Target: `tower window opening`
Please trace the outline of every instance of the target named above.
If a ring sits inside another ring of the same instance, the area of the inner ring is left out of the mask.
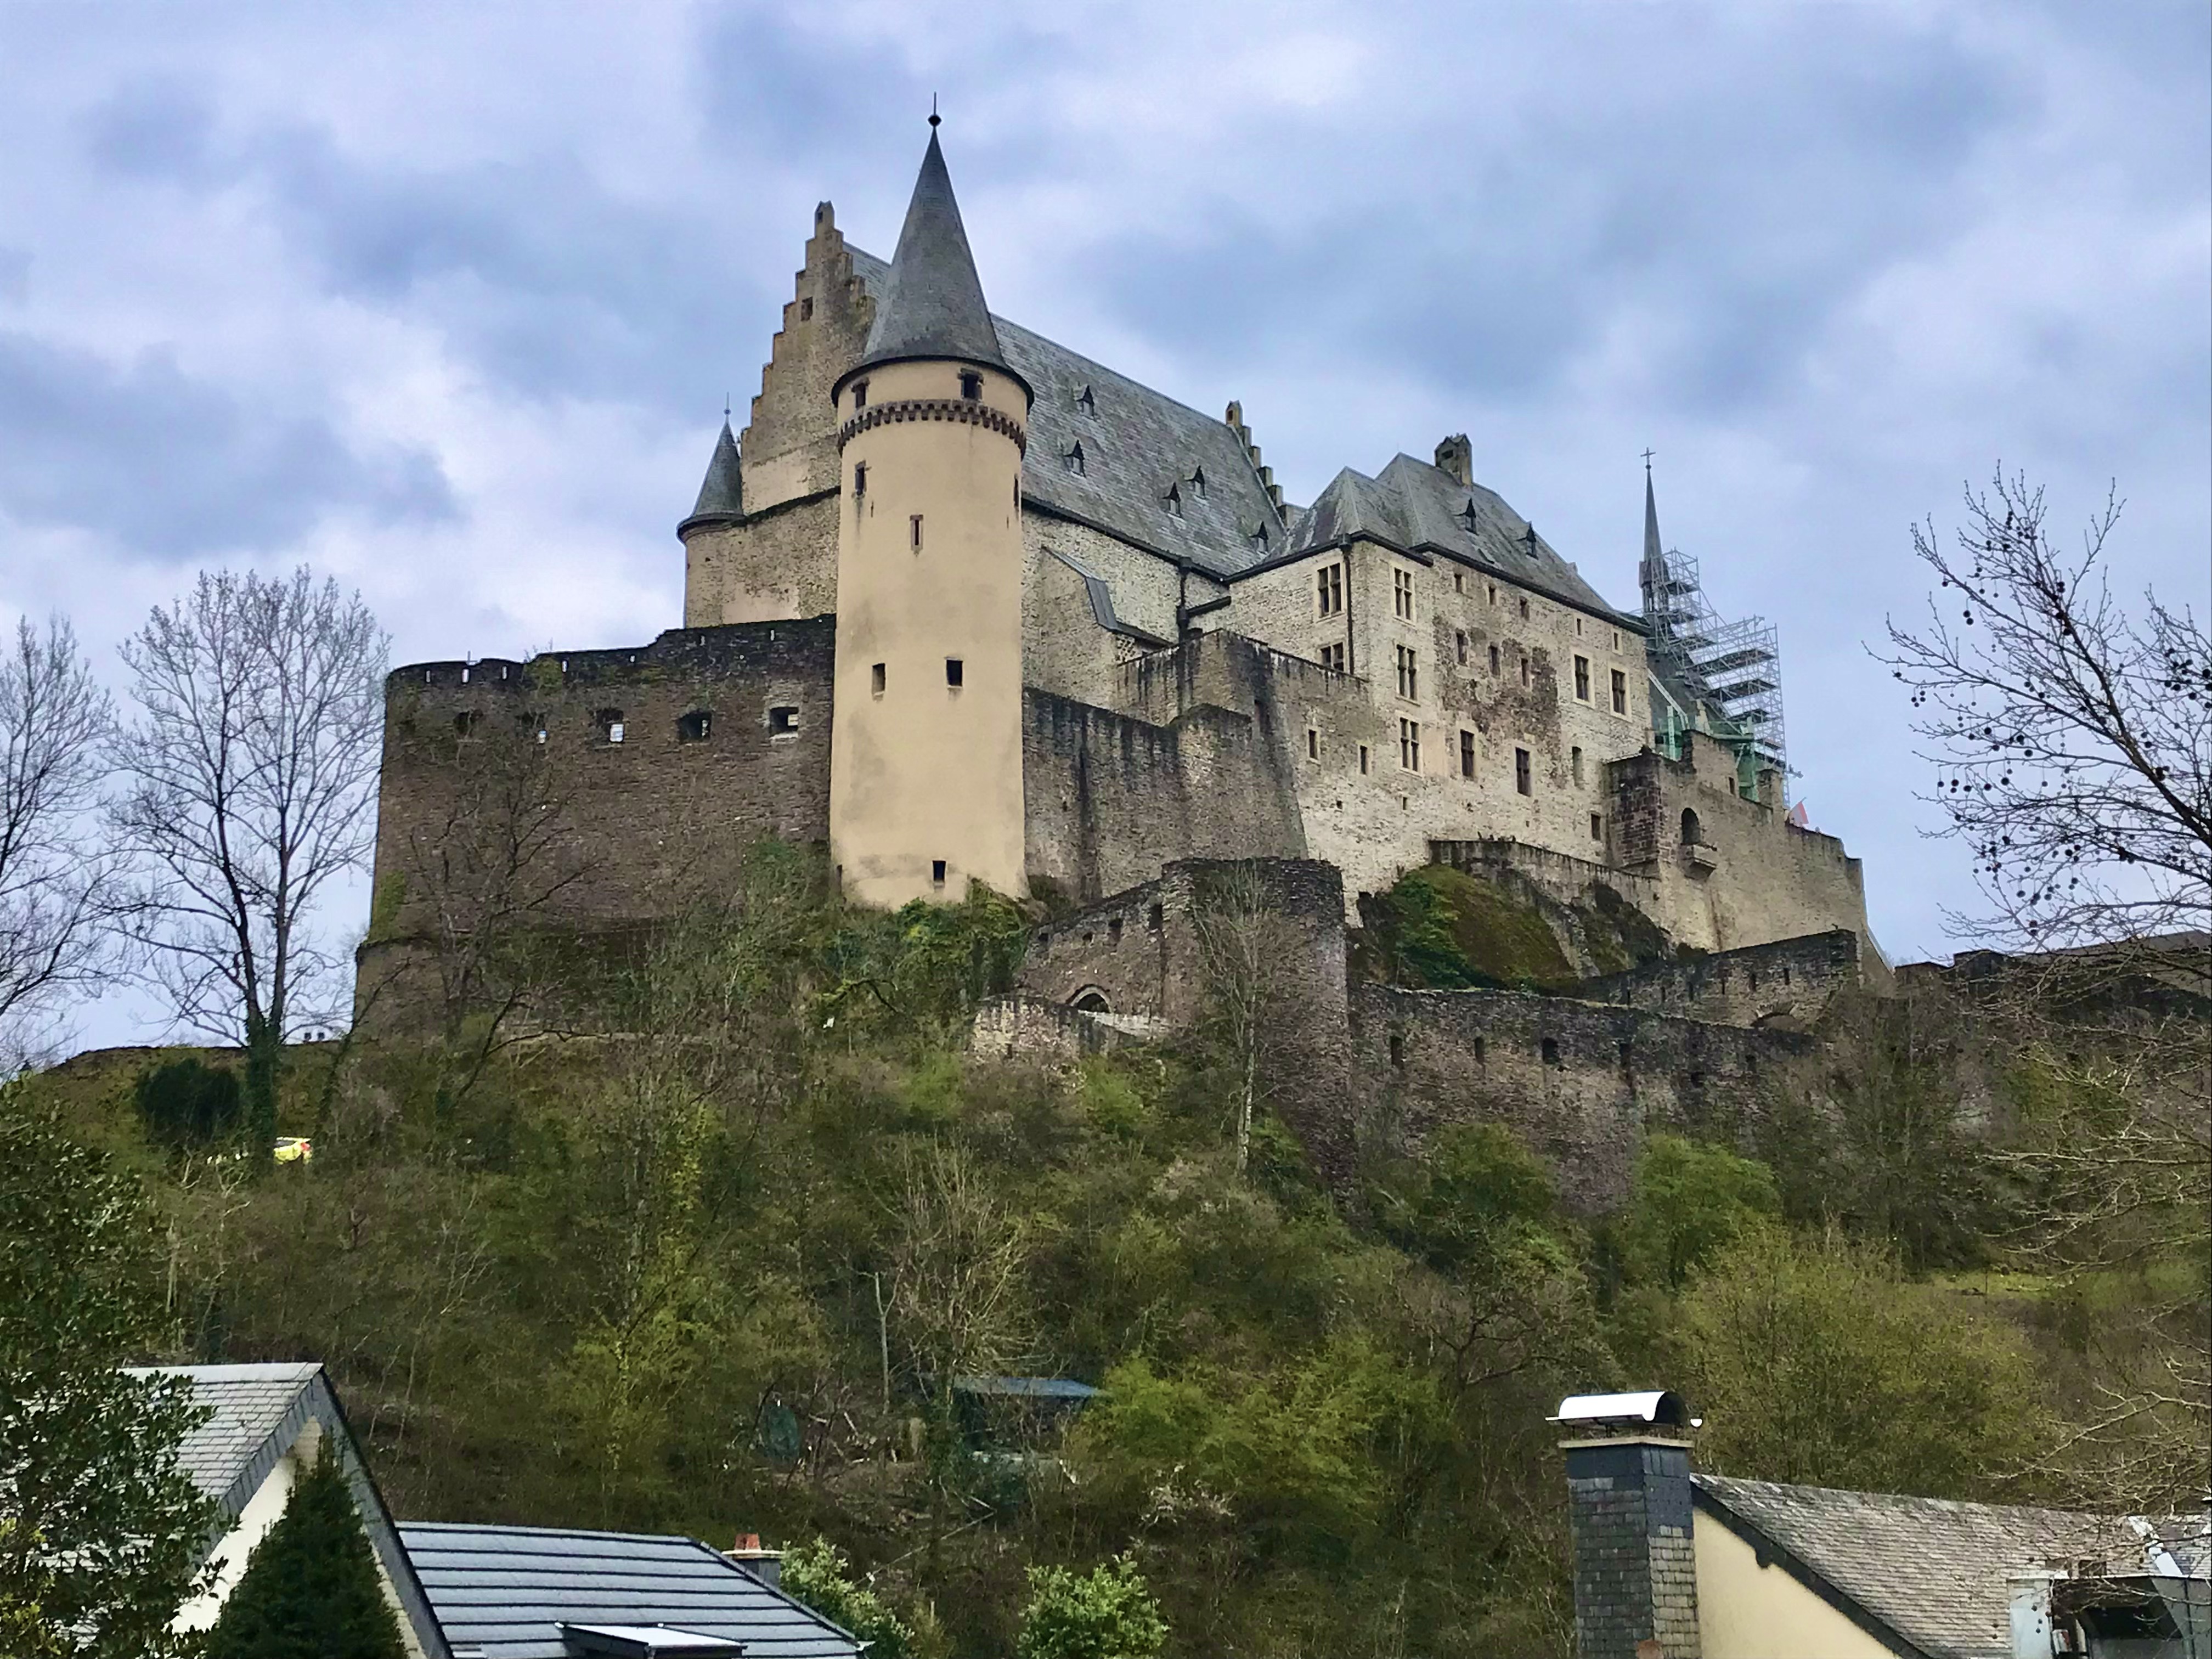
[[[1489,672],[1493,678],[1499,676],[1502,671],[1500,647],[1493,643],[1488,649]]]
[[[1412,572],[1397,568],[1394,573],[1394,609],[1395,616],[1401,619],[1411,620],[1414,617],[1413,597],[1413,577]]]
[[[964,659],[949,657],[945,661],[945,681],[948,688],[960,689],[964,684]]]
[[[626,729],[622,709],[607,708],[597,711],[595,717],[602,740],[607,744],[617,744],[624,742]]]
[[[1346,672],[1346,647],[1342,641],[1323,646],[1321,651],[1321,661],[1324,668],[1340,673]]]
[[[1540,1039],[1540,1052],[1542,1063],[1547,1066],[1557,1066],[1561,1064],[1561,1054],[1558,1040],[1549,1037]]]
[[[866,406],[869,382],[864,379],[854,383],[853,389],[853,407],[856,411]]]
[[[1369,746],[1364,744],[1358,746],[1358,763],[1360,773],[1364,775],[1370,773],[1370,752]]]
[[[1420,769],[1420,724],[1417,721],[1401,718],[1400,723],[1401,769],[1410,772],[1419,772]]]
[[[1583,635],[1584,629],[1584,620],[1581,616],[1577,616],[1574,618],[1576,636],[1579,638]]]
[[[1471,779],[1475,775],[1475,734],[1470,730],[1462,729],[1459,733],[1459,758],[1461,776]]]
[[[1066,471],[1074,475],[1082,476],[1085,474],[1085,458],[1083,446],[1078,441],[1066,452],[1062,459]]]
[[[1402,1068],[1405,1063],[1404,1040],[1402,1034],[1394,1032],[1389,1035],[1388,1042],[1389,1063],[1392,1066]]]
[[[1701,820],[1694,809],[1684,808],[1680,823],[1680,839],[1684,846],[1703,845]]]
[[[1521,649],[1519,659],[1519,672],[1520,683],[1524,688],[1529,686],[1532,681],[1532,669],[1530,655],[1525,647]]]
[[[799,303],[799,320],[804,321],[811,320],[813,313],[813,301],[811,297],[802,297]]]
[[[1581,787],[1584,781],[1583,750],[1580,746],[1573,746],[1571,750],[1571,772],[1573,783],[1577,787]]]
[[[1574,671],[1574,695],[1577,701],[1586,703],[1591,701],[1591,673],[1589,659],[1577,653],[1573,659]]]
[[[799,710],[795,705],[772,706],[768,712],[768,724],[770,738],[794,736],[799,729]]]
[[[1618,715],[1626,715],[1627,712],[1627,684],[1625,672],[1614,669],[1610,675],[1610,697],[1612,712]]]
[[[868,467],[865,461],[855,464],[854,474],[854,493],[856,499],[865,496],[866,489]]]
[[[1620,635],[1619,629],[1611,629],[1611,648],[1616,652],[1620,649]]]
[[[1455,572],[1453,578],[1455,594],[1464,594],[1464,573]]]
[[[465,738],[473,735],[479,722],[480,715],[477,711],[465,710],[456,714],[453,718],[454,729],[458,736]]]
[[[1472,1056],[1477,1065],[1486,1065],[1486,1045],[1484,1036],[1478,1036],[1472,1039]]]
[[[1306,733],[1309,758],[1314,760],[1319,760],[1319,733],[1317,729],[1309,727]]]
[[[1518,614],[1521,619],[1527,620],[1530,615],[1530,606],[1528,599],[1523,596],[1518,602]]]
[[[933,860],[932,866],[932,881],[933,885],[943,886],[947,879],[947,861],[942,859]]]
[[[1462,666],[1466,665],[1468,656],[1468,640],[1464,630],[1455,630],[1455,659],[1457,665]]]
[[[677,723],[677,733],[679,742],[700,742],[707,740],[710,733],[711,719],[710,711],[695,710],[680,716]]]
[[[872,695],[879,696],[884,694],[887,684],[886,664],[879,662],[871,665],[871,688]]]
[[[1164,924],[1164,906],[1157,902],[1149,906],[1147,913],[1147,930],[1156,933],[1161,931]]]
[[[1591,838],[1595,841],[1601,842],[1604,838],[1603,817],[1601,813],[1593,812],[1589,816],[1589,829]]]
[[[1527,749],[1516,747],[1515,750],[1515,772],[1516,793],[1523,796],[1533,796],[1533,772],[1531,753]]]
[[[923,545],[923,514],[912,514],[910,518],[910,549],[915,552],[921,551]]]
[[[1395,647],[1398,696],[1407,700],[1418,702],[1418,671],[1416,652],[1409,647]]]
[[[1117,947],[1121,942],[1123,931],[1123,920],[1119,917],[1109,918],[1108,925],[1108,944],[1110,948]]]
[[[980,401],[982,394],[983,377],[978,371],[964,370],[959,375],[961,396],[964,401]]]
[[[1487,603],[1492,606],[1496,606],[1498,603],[1498,591],[1495,582],[1487,583]]]

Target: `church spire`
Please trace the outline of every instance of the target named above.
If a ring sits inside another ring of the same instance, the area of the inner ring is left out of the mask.
[[[742,514],[742,477],[739,449],[726,415],[690,520],[717,516],[736,516]]]
[[[1667,580],[1664,556],[1659,532],[1650,465],[1652,452],[1646,451],[1644,457],[1646,465],[1646,493],[1643,556],[1638,574],[1645,617],[1656,623],[1666,607],[1665,585]]]
[[[851,373],[884,362],[919,359],[958,359],[1014,373],[1006,362],[983,295],[933,119],[932,131],[884,291],[861,361]]]

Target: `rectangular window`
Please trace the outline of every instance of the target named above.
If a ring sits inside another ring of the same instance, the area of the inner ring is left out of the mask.
[[[1610,676],[1611,711],[1619,715],[1625,715],[1628,713],[1627,702],[1627,684],[1625,672],[1619,670],[1613,670]]]
[[[937,860],[932,863],[932,880],[933,884],[941,886],[945,883],[947,876],[947,860]]]
[[[1617,629],[1611,630],[1611,648],[1617,652],[1620,647],[1620,631]]]
[[[1530,616],[1530,607],[1528,599],[1523,596],[1518,602],[1518,613],[1521,619],[1527,620]]]
[[[1589,659],[1577,653],[1574,658],[1574,678],[1575,696],[1577,701],[1587,703],[1591,698],[1591,674]]]
[[[1489,671],[1493,678],[1499,676],[1501,672],[1501,655],[1499,647],[1492,643],[1488,648]]]
[[[1520,653],[1519,662],[1519,674],[1521,684],[1524,687],[1531,685],[1532,670],[1531,658],[1524,647]]]
[[[1463,729],[1459,732],[1459,761],[1461,775],[1471,779],[1475,775],[1475,738],[1473,732]]]
[[[921,550],[923,544],[923,514],[915,514],[910,516],[910,545],[913,551],[917,552]]]
[[[1604,836],[1602,814],[1594,812],[1589,815],[1589,827],[1591,837],[1594,841],[1602,842]]]
[[[880,696],[884,693],[886,687],[886,665],[879,662],[872,665],[871,671],[871,689],[873,695]]]
[[[1401,768],[1408,771],[1416,772],[1419,770],[1420,747],[1419,743],[1420,727],[1419,722],[1401,718],[1400,721]]]
[[[768,710],[768,725],[771,738],[793,735],[799,730],[799,711],[796,706],[775,706]]]
[[[678,720],[678,735],[679,742],[702,742],[708,739],[711,729],[711,715],[709,711],[699,710],[688,713]]]
[[[855,382],[853,390],[853,407],[856,411],[867,406],[868,380],[862,380]]]
[[[947,658],[945,661],[945,678],[948,687],[957,689],[962,687],[964,682],[964,659]]]
[[[1486,584],[1487,592],[1487,603],[1493,607],[1498,604],[1498,591],[1494,582]]]
[[[864,462],[855,464],[854,474],[854,493],[856,499],[863,497],[866,490],[867,465]]]
[[[1363,744],[1358,746],[1358,763],[1360,774],[1365,776],[1370,771],[1370,752],[1368,745]]]
[[[1575,630],[1577,637],[1582,637],[1584,630],[1584,619],[1577,615],[1575,619]]]
[[[1516,747],[1515,750],[1515,771],[1516,793],[1523,796],[1533,796],[1532,758],[1528,750]]]
[[[1455,572],[1453,579],[1455,593],[1464,593],[1464,577],[1463,573]]]
[[[1577,787],[1582,786],[1584,780],[1583,751],[1580,746],[1573,746],[1571,750],[1571,768],[1572,781]]]
[[[1309,758],[1316,761],[1319,757],[1319,734],[1316,729],[1309,727],[1306,733]]]
[[[621,744],[625,739],[626,728],[623,710],[608,708],[598,711],[596,718],[603,742],[612,744]]]
[[[1340,642],[1322,647],[1321,652],[1321,661],[1324,667],[1340,673],[1346,672],[1346,646]]]
[[[1316,596],[1318,614],[1324,617],[1340,613],[1343,608],[1342,563],[1334,563],[1320,568],[1316,574]]]
[[[1413,577],[1412,572],[1403,569],[1394,569],[1394,600],[1395,614],[1400,618],[1410,620],[1413,617]]]
[[[1415,650],[1401,646],[1395,648],[1398,696],[1409,701],[1418,701],[1418,672]]]
[[[963,371],[959,376],[962,398],[968,401],[979,401],[982,394],[982,377],[980,373],[973,371]]]
[[[1464,630],[1455,630],[1455,648],[1456,665],[1464,667],[1468,659],[1468,640]]]

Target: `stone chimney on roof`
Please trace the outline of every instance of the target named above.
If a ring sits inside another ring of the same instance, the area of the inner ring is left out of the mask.
[[[1574,1588],[1578,1659],[1702,1659],[1694,1549],[1689,1432],[1698,1425],[1678,1395],[1657,1390],[1635,1394],[1571,1396],[1551,1420],[1563,1429],[1574,1550]]]
[[[1471,487],[1474,482],[1471,445],[1468,436],[1462,433],[1444,437],[1435,447],[1434,465],[1463,487]]]

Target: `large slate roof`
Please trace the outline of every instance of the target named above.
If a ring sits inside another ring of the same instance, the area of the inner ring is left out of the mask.
[[[155,1367],[155,1374],[182,1376],[191,1382],[195,1402],[211,1414],[187,1436],[179,1450],[179,1464],[204,1494],[224,1503],[233,1517],[306,1425],[311,1402],[307,1399],[322,1369],[314,1362]]]
[[[1008,364],[1033,390],[1022,487],[1029,502],[1102,527],[1121,538],[1218,577],[1241,571],[1283,548],[1288,532],[1235,431],[1227,425],[1002,318],[994,320]],[[881,305],[890,269],[878,257],[852,248],[853,268]],[[1072,469],[1068,457],[1079,444],[1084,454],[1080,474]],[[1171,486],[1181,500],[1169,502]]]
[[[1825,1489],[1698,1474],[1693,1477],[1700,1510],[1714,1515],[1802,1580],[1808,1572],[1858,1610],[1863,1627],[1869,1619],[1925,1659],[2011,1659],[2007,1577],[2058,1560],[2099,1559],[2119,1572],[2144,1571],[2142,1541],[2120,1519],[2069,1511]]]
[[[1292,557],[1360,538],[1407,551],[1424,552],[1493,573],[1586,611],[1641,629],[1640,619],[1616,611],[1498,495],[1480,484],[1468,485],[1438,467],[1401,453],[1374,478],[1348,468],[1339,472],[1298,523],[1284,556]]]
[[[689,1537],[424,1522],[401,1526],[400,1537],[455,1656],[480,1651],[484,1659],[564,1659],[561,1625],[664,1625],[740,1642],[749,1659],[854,1659],[860,1650],[854,1637]]]
[[[933,126],[887,279],[880,292],[873,323],[859,367],[914,358],[957,358],[1001,368],[1008,367],[986,303],[936,132]]]

